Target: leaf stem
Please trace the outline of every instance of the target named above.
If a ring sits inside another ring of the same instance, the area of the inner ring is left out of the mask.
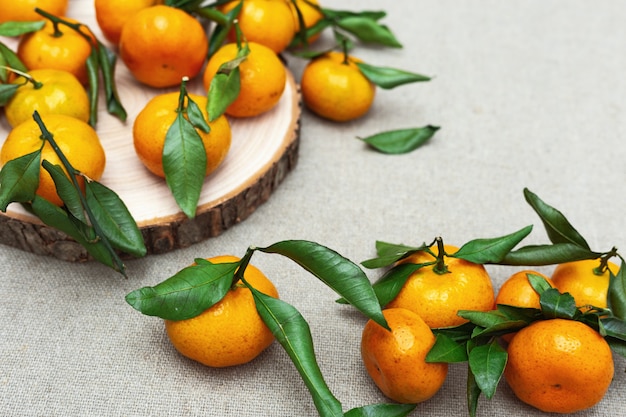
[[[125,266],[113,248],[109,240],[103,232],[88,204],[76,177],[80,175],[87,181],[90,179],[73,167],[67,159],[40,117],[39,113],[36,110],[32,116],[42,132],[42,139],[50,144],[69,175],[69,178],[74,186],[78,191],[78,196],[92,226],[97,238],[101,240],[111,255],[114,262],[121,273],[126,277]]]

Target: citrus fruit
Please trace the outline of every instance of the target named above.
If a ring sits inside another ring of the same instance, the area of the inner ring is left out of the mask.
[[[296,9],[297,6],[300,11],[305,28],[310,29],[324,17],[320,9],[314,6],[319,6],[318,0],[296,0],[295,4],[290,3],[295,20],[295,30],[297,33],[300,29],[300,21]],[[320,34],[318,33],[307,39],[308,43],[313,43],[319,38]]]
[[[134,147],[139,158],[149,171],[161,177],[165,176],[163,169],[162,157],[165,140],[167,132],[177,116],[177,109],[179,97],[179,92],[172,92],[158,95],[151,99],[138,114],[133,125],[133,131]],[[210,132],[206,133],[196,129],[202,139],[207,157],[207,165],[206,174],[213,172],[223,161],[230,147],[231,141],[231,132],[230,125],[225,116],[221,116],[213,122],[209,122]],[[207,117],[205,108],[207,101],[206,97],[193,94],[188,94],[201,109],[206,121]]]
[[[83,86],[74,75],[66,71],[51,69],[36,69],[28,73],[36,83],[28,82],[21,76],[15,79],[12,83],[21,85],[5,107],[5,115],[10,125],[14,127],[32,117],[33,112],[37,111],[43,117],[49,114],[62,114],[74,117],[85,122],[89,121],[90,113],[88,96]]]
[[[86,61],[91,52],[91,42],[75,30],[62,24],[58,25],[57,33],[51,21],[47,20],[45,26],[38,31],[26,34],[19,40],[17,51],[18,56],[29,70],[38,69],[58,69],[70,72],[83,84],[88,84]],[[74,19],[63,17],[67,22],[80,23]],[[85,28],[84,33],[90,34]]]
[[[292,10],[290,6],[290,0],[243,0],[242,7],[237,17],[239,26],[246,40],[250,42],[254,42],[265,45],[276,53],[282,52],[290,43],[293,38],[295,31],[295,23]],[[226,3],[220,9],[224,14],[235,8],[240,2],[239,0]],[[231,41],[235,41],[237,37],[233,29],[228,35]]]
[[[301,79],[301,86],[304,104],[312,111],[319,116],[335,121],[343,122],[358,118],[367,113],[373,102],[375,94],[375,85],[364,76],[356,64],[360,60],[351,56],[346,57],[344,53],[332,51],[311,60],[304,68]]]
[[[501,304],[520,307],[535,308],[539,309],[540,305],[539,301],[540,297],[531,285],[528,279],[528,274],[532,274],[537,275],[543,278],[553,287],[551,279],[536,271],[530,270],[522,270],[513,274],[503,283],[498,292],[495,300],[496,304]]]
[[[93,180],[100,180],[104,170],[106,159],[105,154],[95,130],[88,124],[71,116],[51,114],[42,117],[42,121],[55,140],[62,152],[74,168]],[[35,151],[42,147],[42,133],[37,123],[32,119],[23,122],[12,129],[6,139],[0,152],[0,163],[4,164],[11,160]],[[40,172],[37,194],[54,204],[61,206],[62,202],[58,196],[52,179],[46,170],[42,168]],[[48,160],[51,164],[63,165],[47,140],[41,153],[41,160]],[[82,186],[84,179],[78,175],[78,181]]]
[[[274,336],[258,314],[251,291],[240,282],[234,289],[229,290],[223,299],[196,317],[178,321],[165,320],[165,326],[169,339],[175,348],[184,356],[211,367],[224,367],[244,364],[254,359],[273,342]],[[244,277],[249,284],[261,292],[278,299],[278,292],[270,280],[259,269],[249,264],[244,271]],[[208,259],[213,263],[237,262],[239,258],[226,255]]]
[[[163,5],[157,5],[142,9],[130,16],[124,25],[120,36],[119,47],[120,57],[133,75],[138,81],[152,87],[167,87],[179,85],[184,76],[191,78],[195,77],[201,70],[205,60],[208,49],[208,41],[205,30],[197,19],[180,9]]]
[[[59,16],[65,15],[68,5],[68,0],[13,0],[2,2],[2,11],[0,14],[0,24],[9,21],[33,21],[45,19],[44,17],[35,12],[35,8],[39,8],[54,15]]]
[[[441,273],[436,272],[436,265],[424,266],[411,274],[396,297],[387,304],[386,308],[403,308],[411,310],[417,314],[432,328],[454,326],[467,322],[457,314],[458,310],[467,310],[488,311],[494,309],[494,292],[491,279],[484,266],[456,258],[445,256],[444,260],[449,272]],[[436,261],[435,257],[425,252],[417,252],[400,262],[423,263]],[[457,248],[445,244],[445,253],[455,253]],[[438,250],[435,246],[433,253],[438,254]]]
[[[551,276],[554,286],[562,293],[570,293],[574,298],[578,307],[591,305],[596,307],[607,308],[607,296],[610,277],[610,274],[608,269],[600,274],[596,274],[595,269],[600,265],[600,261],[591,259],[566,263],[557,265]],[[618,266],[612,262],[608,262],[608,267],[614,274],[618,272]]]
[[[239,65],[240,75],[240,91],[238,97],[229,106],[226,111],[229,116],[238,117],[253,117],[266,112],[273,108],[279,101],[285,88],[287,74],[284,65],[273,51],[263,45],[253,42],[248,42],[250,52],[246,59]],[[224,63],[232,60],[237,56],[238,50],[237,44],[230,43],[221,47],[208,61],[203,78],[204,86],[207,91],[220,66]]]
[[[95,0],[94,7],[96,20],[105,38],[115,45],[119,44],[122,28],[130,16],[142,9],[159,4],[163,4],[164,0]]]
[[[448,367],[447,363],[426,363],[425,357],[435,343],[435,338],[430,328],[419,316],[411,311],[401,308],[383,309],[384,316],[391,330],[387,330],[372,320],[367,321],[362,334],[361,347],[361,353],[364,364],[368,373],[380,390],[389,398],[400,403],[418,403],[428,400],[441,388],[447,375]]]
[[[522,401],[545,412],[571,413],[592,407],[602,399],[611,383],[614,371],[614,363],[609,345],[599,333],[583,323],[571,320],[559,319],[537,321],[520,330],[508,346],[508,360],[504,375],[507,382],[517,397]]]

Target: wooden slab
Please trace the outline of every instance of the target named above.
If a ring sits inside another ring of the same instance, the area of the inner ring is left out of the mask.
[[[293,77],[289,72],[285,91],[277,106],[266,114],[250,119],[230,119],[233,136],[232,146],[223,164],[205,180],[196,217],[190,220],[180,211],[164,181],[148,172],[137,158],[132,144],[132,125],[136,116],[150,98],[157,94],[178,89],[151,89],[138,85],[120,60],[117,70],[118,91],[129,116],[124,124],[104,111],[100,111],[97,129],[107,156],[107,164],[101,182],[114,190],[126,204],[141,229],[149,254],[157,254],[184,247],[218,235],[232,226],[244,220],[269,198],[276,188],[296,165],[298,156],[301,103],[300,91]],[[52,256],[69,261],[84,261],[89,259],[87,252],[72,239],[60,232],[43,224],[17,204],[11,204],[6,213],[0,213],[0,243],[38,254]],[[90,13],[91,2],[70,2],[71,6],[82,5],[67,14],[80,19],[96,31],[95,20]],[[5,117],[0,117],[0,147],[10,130]],[[201,93],[203,88],[197,78],[190,86],[190,90]],[[10,45],[15,40],[0,39]]]

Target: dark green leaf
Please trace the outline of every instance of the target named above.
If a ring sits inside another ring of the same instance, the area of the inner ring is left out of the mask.
[[[429,125],[424,127],[386,131],[370,136],[361,139],[370,146],[383,153],[392,154],[403,154],[408,153],[418,148],[430,140],[439,129],[439,127]]]
[[[7,206],[12,202],[29,202],[33,200],[39,183],[40,162],[41,156],[41,149],[9,161],[4,165],[0,171],[0,210],[6,213]]]
[[[618,271],[614,276],[611,271],[607,302],[608,300],[608,307],[612,312],[613,315],[619,319],[626,320],[626,264],[623,260]]]
[[[0,107],[5,106],[11,99],[15,94],[21,85],[19,84],[0,84]]]
[[[236,6],[223,16],[219,16],[210,11],[211,16],[207,16],[211,19],[217,19],[222,21],[216,25],[209,39],[209,50],[208,54],[210,58],[224,43],[228,34],[233,26],[233,22],[240,12],[244,2],[239,2]],[[212,8],[215,9],[213,5],[207,7],[208,9]],[[205,8],[201,8],[201,13],[204,13]]]
[[[352,409],[345,413],[345,417],[404,417],[411,413],[416,408],[416,404],[374,404]]]
[[[116,258],[111,253],[101,240],[95,238],[94,232],[92,228],[71,216],[68,212],[40,197],[35,196],[31,205],[28,206],[37,217],[44,223],[65,233],[86,249],[89,254],[97,261],[117,271],[123,272],[123,266],[118,263]]]
[[[503,265],[530,266],[543,266],[588,259],[597,259],[602,253],[593,252],[571,243],[560,243],[551,245],[531,245],[522,247],[507,254],[498,264]]]
[[[50,174],[54,182],[57,194],[62,201],[67,210],[78,220],[83,223],[87,223],[87,219],[85,215],[84,208],[79,191],[60,165],[54,165],[45,159],[42,163],[43,168]]]
[[[423,82],[430,81],[431,77],[394,68],[371,65],[363,62],[355,63],[366,78],[378,86],[384,89],[391,89],[403,85],[416,82]]]
[[[204,181],[207,161],[206,154],[202,140],[192,124],[184,117],[183,113],[179,112],[174,122],[167,132],[163,152],[163,165],[166,182],[179,206],[188,218],[194,218]]]
[[[570,223],[560,211],[542,201],[539,197],[525,187],[524,192],[525,198],[541,219],[544,225],[549,238],[552,243],[568,243],[576,245],[586,250],[590,250],[589,246],[586,241]]]
[[[122,104],[118,93],[115,78],[115,68],[117,59],[117,55],[103,44],[99,41],[97,49],[98,57],[98,61],[103,81],[108,113],[113,115],[124,122],[127,118],[127,113]]]
[[[23,72],[28,72],[28,68],[23,64],[15,52],[2,43],[0,41],[0,61],[4,61],[5,65],[13,69]],[[3,70],[4,72],[0,74],[5,74],[6,77],[6,71]],[[1,78],[5,81],[6,81],[6,78]]]
[[[336,10],[325,8],[321,8],[323,15],[328,19],[337,19],[349,17],[355,17],[366,18],[371,19],[376,21],[380,20],[388,14],[384,11],[361,11],[357,12],[350,10]]]
[[[129,293],[126,297],[126,301],[134,308],[144,314],[170,320],[183,320],[197,316],[223,298],[231,286],[234,278],[235,272],[239,266],[239,262],[213,264],[209,262],[197,262],[197,264],[184,268],[173,276],[153,287],[144,287]]]
[[[202,111],[195,101],[193,101],[188,95],[187,100],[187,113],[189,120],[194,127],[200,130],[205,133],[210,133],[210,127],[206,120]]]
[[[401,290],[410,276],[420,268],[430,264],[420,264],[406,263],[404,264],[400,264],[392,268],[383,275],[373,286],[375,292],[381,306],[385,306],[394,299]]]
[[[605,334],[610,337],[621,340],[626,342],[626,322],[621,319],[613,317],[604,317],[606,318],[601,318],[601,322],[604,329]]]
[[[506,351],[500,346],[495,339],[491,343],[474,347],[469,353],[469,366],[477,384],[483,394],[490,400],[495,393],[498,384],[503,374],[506,364],[508,356]]]
[[[542,311],[545,317],[550,319],[555,318],[573,319],[578,311],[573,297],[569,293],[561,294],[556,288],[550,288],[542,293],[540,297],[540,303]]]
[[[477,326],[470,322],[467,322],[460,325],[449,327],[438,328],[432,329],[434,334],[437,335],[441,334],[446,336],[454,341],[459,343],[463,343],[467,342],[470,338],[476,327]]]
[[[481,390],[478,385],[469,365],[468,363],[468,372],[466,393],[467,397],[468,407],[470,417],[476,417],[477,408],[479,399],[480,398]]]
[[[24,34],[37,31],[45,26],[45,20],[39,21],[25,21],[21,22],[15,21],[11,21],[5,22],[0,24],[0,36],[13,37],[17,37]]]
[[[394,244],[380,241],[376,241],[376,246],[378,257],[361,262],[361,263],[365,268],[372,269],[389,266],[406,257],[412,253],[421,250],[426,250],[428,246],[424,245],[418,247],[414,247],[401,244]]]
[[[507,305],[502,304],[498,304],[497,307],[498,312],[505,316],[509,321],[514,322],[523,322],[528,324],[542,317],[540,309]]]
[[[483,311],[467,310],[459,310],[457,313],[459,316],[471,322],[476,325],[484,328],[488,328],[507,321],[509,319],[497,310],[484,312]]]
[[[391,47],[401,48],[403,46],[396,38],[388,27],[377,22],[378,21],[367,16],[348,16],[337,19],[337,24],[339,27],[357,37],[361,42],[378,44]]]
[[[348,302],[368,317],[383,327],[388,328],[376,295],[368,278],[360,268],[354,263],[333,250],[314,242],[301,240],[290,240],[276,243],[266,248],[259,248],[262,252],[280,254],[289,258],[311,273],[340,295]]]
[[[486,239],[478,239],[470,241],[464,245],[452,256],[458,258],[479,264],[498,263],[502,261],[510,251],[532,231],[532,226],[528,226],[518,231],[501,237]]]
[[[100,86],[100,80],[99,76],[100,68],[98,53],[93,47],[86,61],[86,65],[88,82],[88,92],[90,111],[89,124],[93,127],[97,126],[98,116],[98,110]]]
[[[435,343],[426,356],[426,362],[438,362],[453,363],[464,362],[468,360],[466,344],[457,342],[450,337],[442,333],[437,334]]]
[[[621,340],[608,337],[606,339],[612,351],[618,354],[624,358],[626,358],[626,342]]]
[[[257,310],[265,323],[288,354],[310,392],[317,410],[322,417],[343,416],[341,404],[334,396],[325,382],[316,360],[313,342],[308,323],[294,307],[284,301],[268,296],[249,286],[254,298]]]
[[[107,187],[95,181],[86,181],[86,200],[96,220],[100,226],[103,232],[115,248],[137,257],[143,257],[147,252],[142,235],[135,221],[126,206],[116,193]]]

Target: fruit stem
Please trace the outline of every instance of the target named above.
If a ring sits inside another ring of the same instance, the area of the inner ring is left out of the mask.
[[[610,259],[611,258],[618,255],[617,252],[617,248],[613,247],[610,251],[600,256],[600,264],[593,270],[594,274],[599,275],[601,275],[606,272],[609,268],[608,263]]]
[[[31,75],[27,73],[8,66],[0,65],[0,68],[7,70],[21,76],[26,79],[26,82],[28,82],[32,83],[35,89],[39,89],[43,87],[43,83],[36,81]]]
[[[188,94],[187,93],[186,84],[189,80],[189,77],[185,76],[184,76],[181,81],[179,98],[178,101],[178,107],[176,111],[177,113],[181,113],[185,112],[186,108],[185,103],[185,98],[186,98]]]
[[[342,63],[345,65],[349,65],[349,55],[348,53],[349,51],[347,39],[343,38],[345,39],[342,39],[341,45],[343,53],[344,58]]]
[[[234,275],[233,280],[231,287],[234,287],[240,280],[245,283],[244,274],[245,270],[247,267],[253,254],[256,249],[252,247],[249,247],[246,252],[244,256],[239,262],[239,266],[237,270]]]
[[[449,272],[444,260],[445,252],[443,240],[440,236],[435,239],[437,246],[438,251],[436,263],[433,267],[434,272],[441,275]]]

